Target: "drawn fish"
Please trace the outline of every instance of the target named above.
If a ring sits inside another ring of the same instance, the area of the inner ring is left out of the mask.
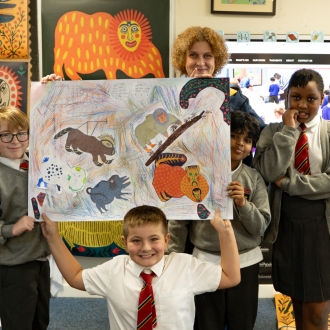
[[[0,23],[6,23],[12,21],[15,17],[14,15],[10,15],[0,14]]]

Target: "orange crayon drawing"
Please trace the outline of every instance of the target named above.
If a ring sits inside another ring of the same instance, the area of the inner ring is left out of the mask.
[[[82,78],[78,74],[89,74],[99,70],[103,70],[107,79],[116,79],[116,71],[120,70],[128,76],[132,78],[141,78],[148,74],[152,74],[157,78],[165,77],[162,65],[162,59],[160,53],[156,47],[151,41],[152,35],[150,24],[143,14],[135,10],[125,10],[112,17],[109,13],[100,12],[90,15],[77,11],[68,12],[59,19],[55,30],[54,71],[56,75],[64,77],[64,71],[71,80],[78,80]]]

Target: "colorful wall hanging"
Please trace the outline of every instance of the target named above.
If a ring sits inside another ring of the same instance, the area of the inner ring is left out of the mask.
[[[0,3],[0,59],[25,59],[29,58],[29,14],[28,16],[29,8],[29,0],[2,0]]]
[[[24,112],[28,114],[29,79],[30,73],[28,60],[0,60],[0,107],[13,106],[18,108]]]
[[[146,0],[137,2],[133,0],[114,1],[96,0],[88,2],[80,2],[72,0],[58,1],[42,0],[42,16],[43,76],[55,72],[56,74],[71,80],[86,79],[146,78],[157,78],[168,77],[169,67],[169,22],[170,0]]]
[[[55,82],[46,84],[32,83],[30,118],[31,122],[29,190],[29,214],[39,221],[41,212],[46,212],[54,221],[105,220],[121,220],[128,210],[138,205],[148,204],[157,206],[163,210],[169,219],[209,219],[214,213],[215,206],[219,206],[224,218],[232,218],[232,201],[227,196],[226,188],[231,178],[229,138],[230,122],[228,89],[229,83],[227,78],[215,79],[182,79],[142,79],[127,80]]]

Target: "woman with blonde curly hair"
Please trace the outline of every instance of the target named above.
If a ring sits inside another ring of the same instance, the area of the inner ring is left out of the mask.
[[[206,27],[195,26],[186,29],[185,31],[179,34],[172,47],[172,65],[176,71],[180,72],[180,75],[195,78],[213,78],[219,73],[226,64],[230,56],[224,39],[215,31],[213,29]],[[235,85],[232,85],[230,91],[230,110],[232,111],[239,110],[248,113],[258,120],[259,124],[262,130],[266,125],[263,121],[251,107],[247,98],[242,93],[239,87]],[[248,160],[251,164],[251,159]]]
[[[262,259],[262,254],[259,247],[255,243],[251,244],[254,239],[260,239],[259,235],[251,234],[242,224],[242,215],[245,211],[235,206],[234,211],[234,221],[237,225],[235,234],[240,251],[241,283],[235,287],[195,296],[196,314],[194,329],[207,330],[229,329],[234,330],[252,330],[256,319],[258,303],[258,281],[259,263]],[[180,74],[192,78],[214,78],[226,64],[229,57],[227,47],[223,38],[215,31],[209,28],[196,26],[187,29],[179,35],[173,45],[172,58],[172,65]],[[218,253],[213,231],[204,220],[179,220],[181,221],[171,220],[169,224],[169,231],[171,236],[168,247],[168,252],[191,252],[187,248],[191,240],[194,244],[193,255],[198,259],[215,263],[220,261],[215,255],[216,250]],[[232,84],[230,91],[230,110],[238,114],[237,110],[248,113],[258,120],[260,126],[265,127],[264,123],[251,107],[248,100],[241,92],[239,86]],[[249,204],[250,209],[244,215],[252,218],[246,222],[256,224],[260,218],[256,215],[261,207],[261,199],[258,200],[256,205]],[[246,133],[246,122],[242,123],[238,131]],[[250,201],[253,195],[252,190],[247,189],[247,200]],[[241,175],[239,180],[244,180],[245,188],[249,184]],[[252,209],[259,210],[252,214]],[[241,191],[245,190],[240,183]],[[267,199],[267,193],[262,197]],[[237,176],[238,170],[233,174]]]

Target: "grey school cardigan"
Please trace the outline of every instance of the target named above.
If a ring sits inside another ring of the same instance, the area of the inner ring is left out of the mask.
[[[322,160],[321,173],[314,175],[306,175],[302,176],[297,173],[290,173],[290,165],[294,156],[295,146],[299,133],[298,129],[287,126],[282,123],[270,123],[262,132],[258,142],[255,157],[253,162],[254,166],[261,174],[266,181],[271,182],[269,189],[269,196],[272,218],[271,224],[267,229],[265,233],[265,239],[267,242],[274,243],[277,237],[280,218],[281,207],[282,191],[286,191],[292,196],[299,196],[306,199],[313,200],[324,199],[326,204],[326,216],[328,228],[330,233],[330,166],[329,162],[330,158],[330,122],[321,119],[320,136],[322,155]],[[279,189],[274,182],[286,175],[288,177],[283,180]]]
[[[33,230],[29,232],[25,232],[18,236],[14,237],[12,231],[13,226],[22,216],[27,215],[28,205],[28,174],[17,170],[0,163],[0,265],[12,266],[29,262],[46,256],[51,253],[46,240],[43,235],[39,223],[35,223]]]

